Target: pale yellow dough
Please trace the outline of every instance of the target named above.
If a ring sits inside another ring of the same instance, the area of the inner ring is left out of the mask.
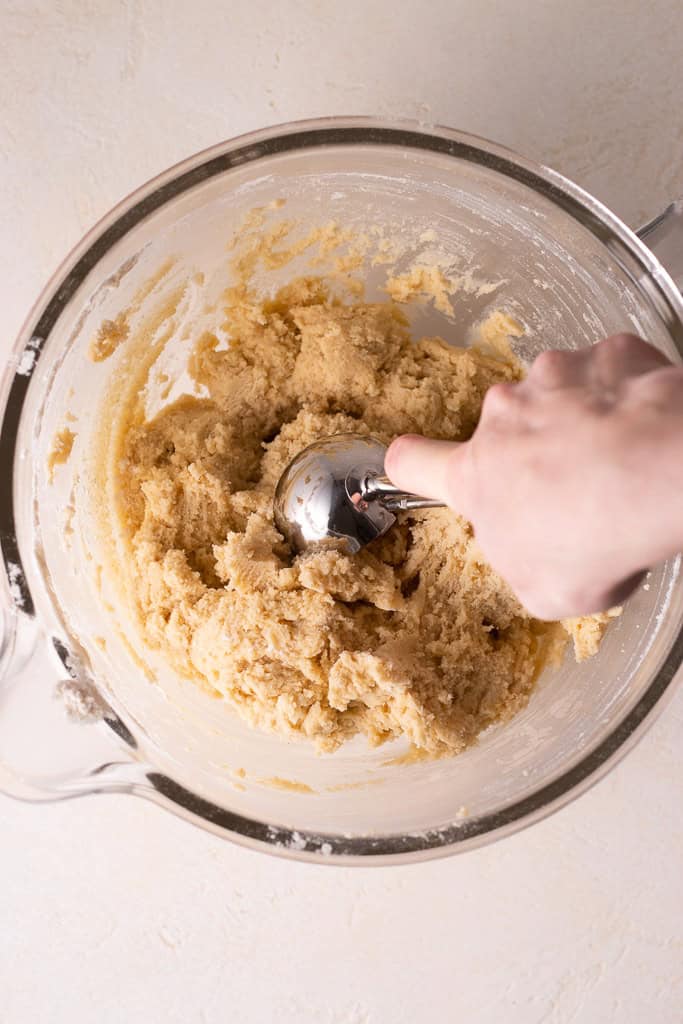
[[[386,442],[407,431],[463,441],[473,433],[488,386],[521,376],[506,339],[520,332],[519,324],[498,312],[481,329],[483,348],[453,348],[437,337],[411,342],[402,313],[394,303],[346,305],[329,299],[321,280],[298,279],[270,300],[260,301],[236,288],[225,315],[233,339],[228,349],[208,333],[195,342],[189,370],[204,397],[185,396],[145,423],[139,411],[126,422],[118,440],[117,516],[130,545],[130,559],[122,568],[145,641],[162,652],[172,666],[225,700],[256,728],[309,737],[321,749],[331,751],[352,735],[363,732],[373,744],[404,735],[417,747],[436,755],[461,751],[487,726],[511,715],[525,704],[543,664],[561,649],[570,632],[578,638],[581,658],[595,652],[605,623],[598,619],[580,620],[562,626],[532,620],[480,555],[468,524],[447,509],[405,514],[387,536],[353,558],[331,550],[294,558],[272,523],[273,486],[290,458],[316,438],[344,431],[374,434]]]

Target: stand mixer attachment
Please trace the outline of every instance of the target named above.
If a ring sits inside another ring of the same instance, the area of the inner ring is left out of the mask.
[[[445,507],[443,503],[406,492],[394,486],[384,473],[385,444],[373,437],[348,433],[334,435],[315,442],[301,451],[287,466],[277,484],[274,500],[274,519],[277,528],[297,553],[316,547],[329,546],[348,554],[355,554],[372,541],[384,535],[396,521],[396,513],[402,510]]]

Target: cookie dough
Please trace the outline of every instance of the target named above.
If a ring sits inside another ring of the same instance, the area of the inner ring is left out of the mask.
[[[122,570],[145,643],[161,651],[170,665],[228,703],[256,728],[305,736],[326,752],[360,732],[374,745],[399,736],[435,756],[462,751],[484,728],[513,714],[525,704],[543,665],[562,649],[570,633],[580,634],[580,656],[595,652],[604,624],[598,620],[577,620],[566,627],[531,619],[479,552],[469,525],[448,509],[406,513],[386,536],[352,558],[331,550],[294,557],[272,523],[274,485],[291,457],[314,440],[339,432],[372,433],[387,443],[400,432],[417,432],[443,439],[467,440],[475,428],[486,390],[494,383],[521,377],[506,338],[522,332],[516,321],[499,311],[481,327],[482,346],[456,348],[435,336],[413,341],[397,303],[346,303],[330,297],[322,280],[308,277],[293,281],[273,298],[262,301],[240,288],[230,294],[226,318],[232,340],[229,345],[207,332],[194,345],[188,368],[198,394],[182,396],[147,422],[136,404],[118,440],[117,514],[131,554]]]
[[[76,434],[68,427],[63,427],[55,434],[47,461],[48,477],[51,484],[54,480],[55,471],[58,466],[66,464],[71,455],[76,438]]]

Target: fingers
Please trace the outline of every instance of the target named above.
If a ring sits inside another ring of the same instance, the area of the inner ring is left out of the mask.
[[[385,471],[395,485],[410,492],[445,502],[462,514],[466,515],[466,490],[464,466],[468,445],[430,439],[415,435],[402,435],[390,445],[385,458]]]
[[[546,390],[554,390],[562,388],[577,387],[587,382],[588,366],[591,349],[570,351],[549,350],[542,353],[535,359],[527,379],[533,385],[537,385]]]

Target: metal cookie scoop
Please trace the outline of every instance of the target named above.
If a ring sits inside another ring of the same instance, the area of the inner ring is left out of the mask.
[[[301,451],[286,468],[277,484],[274,500],[274,516],[276,527],[296,552],[301,552],[315,545],[330,546],[353,555],[373,540],[385,534],[397,519],[394,513],[402,510],[443,507],[443,503],[405,492],[393,486],[384,473],[385,446],[377,438],[353,434],[337,434],[316,442]]]

